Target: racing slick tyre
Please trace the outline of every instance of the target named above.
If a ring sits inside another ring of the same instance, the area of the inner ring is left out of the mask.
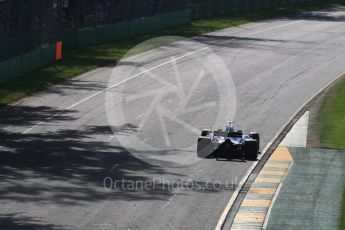
[[[258,156],[258,144],[257,140],[253,139],[252,139],[245,141],[244,148],[245,158],[248,159],[252,160],[256,160]]]
[[[210,156],[213,152],[213,145],[210,137],[201,136],[198,138],[197,149],[197,156],[200,158],[206,158]]]
[[[259,153],[260,143],[260,135],[259,134],[255,132],[251,132],[250,135],[251,138],[257,140],[257,147],[258,145],[257,150]]]
[[[211,134],[212,131],[208,129],[203,129],[205,130],[202,130],[201,136],[209,136],[207,135]]]

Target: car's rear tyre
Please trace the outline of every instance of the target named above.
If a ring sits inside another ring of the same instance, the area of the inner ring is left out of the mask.
[[[202,130],[201,136],[209,136],[207,135],[211,134],[212,131],[208,129],[203,129],[205,130]]]
[[[259,134],[255,132],[251,132],[250,135],[251,138],[257,140],[257,150],[259,153],[260,145],[260,135]]]
[[[258,144],[257,140],[253,139],[249,139],[251,140],[246,140],[245,145],[244,143],[244,148],[245,158],[248,159],[252,160],[256,160],[258,156]]]
[[[212,142],[210,137],[201,136],[198,138],[197,149],[197,156],[200,158],[206,158],[210,156],[213,152],[214,150]]]

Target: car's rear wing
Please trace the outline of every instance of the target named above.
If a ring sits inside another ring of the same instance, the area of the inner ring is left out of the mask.
[[[224,131],[221,131],[217,130],[219,131],[214,131],[214,136],[218,136],[227,137],[228,135],[228,133]]]

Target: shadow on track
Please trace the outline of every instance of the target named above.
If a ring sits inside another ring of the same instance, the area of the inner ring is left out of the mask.
[[[10,213],[12,214],[0,215],[0,225],[1,229],[16,230],[58,230],[62,229],[66,230],[70,228],[62,228],[45,222],[36,218],[25,217],[21,215],[23,214],[21,213]]]

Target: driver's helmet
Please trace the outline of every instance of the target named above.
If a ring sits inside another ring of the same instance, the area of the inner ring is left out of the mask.
[[[227,121],[226,130],[227,134],[228,133],[234,132],[234,125],[235,125],[234,121]]]

